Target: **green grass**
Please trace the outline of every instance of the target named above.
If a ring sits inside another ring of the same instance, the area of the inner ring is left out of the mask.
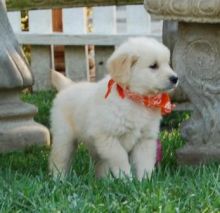
[[[38,107],[38,113],[35,117],[35,120],[40,123],[48,127],[50,126],[49,119],[49,115],[50,109],[52,105],[52,101],[55,96],[55,92],[53,91],[49,91],[47,92],[43,91],[41,92],[37,92],[33,94],[29,93],[27,93],[23,94],[21,98],[26,102],[33,104]]]
[[[163,147],[164,157],[161,163],[156,169],[151,180],[145,180],[141,183],[136,180],[118,180],[111,178],[107,178],[103,180],[96,180],[94,176],[94,171],[93,164],[85,148],[81,146],[77,154],[73,168],[66,181],[52,180],[47,171],[47,164],[49,148],[34,148],[21,152],[0,155],[0,212],[98,212],[150,212],[165,212],[169,213],[176,212],[197,213],[204,212],[202,213],[220,212],[220,168],[218,164],[213,164],[205,166],[192,167],[188,166],[178,166],[176,163],[175,150],[183,145],[184,143],[177,128],[171,128],[168,124],[169,128],[162,131],[160,137]],[[48,118],[48,113],[51,106],[51,101],[54,96],[53,92],[42,92],[31,95],[29,94],[23,96],[24,100],[38,105],[40,114],[35,118],[40,122],[49,125]],[[175,117],[167,117],[165,122],[169,123],[169,119],[175,120]],[[184,120],[186,117],[182,115],[177,119]]]

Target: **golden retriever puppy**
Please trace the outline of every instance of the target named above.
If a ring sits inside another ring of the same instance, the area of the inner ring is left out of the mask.
[[[176,73],[172,70],[169,64],[170,56],[170,52],[164,45],[153,39],[144,37],[138,37],[136,38],[131,38],[116,49],[107,62],[107,69],[110,74],[97,83],[91,83],[87,82],[75,83],[55,71],[52,72],[52,81],[55,87],[60,91],[54,101],[51,113],[51,120],[53,140],[52,148],[49,161],[49,167],[54,176],[60,175],[63,176],[68,172],[71,162],[72,157],[77,146],[77,141],[82,141],[86,146],[90,152],[95,162],[96,173],[97,177],[105,177],[109,172],[116,178],[125,176],[132,177],[131,168],[134,168],[136,177],[140,180],[145,177],[150,177],[155,165],[156,157],[156,149],[160,123],[162,113],[170,112],[172,108],[168,95],[164,92],[168,91],[176,87],[178,80]]]

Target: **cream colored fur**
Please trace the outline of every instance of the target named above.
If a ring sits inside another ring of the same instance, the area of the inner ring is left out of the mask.
[[[72,83],[73,85],[73,81],[72,80],[67,78],[60,73],[53,70],[51,70],[51,80],[54,87],[59,91],[67,87],[69,87]]]
[[[116,91],[115,86],[107,99],[104,98],[106,92],[109,79],[112,78],[123,87],[128,87],[132,91],[144,95],[151,95],[172,89],[176,86],[168,79],[172,76],[177,76],[169,65],[170,54],[168,49],[162,44],[153,39],[141,37],[142,38],[131,38],[116,49],[107,62],[107,66],[110,76],[107,76],[102,80],[96,83],[83,82],[79,83],[70,83],[70,81],[56,72],[52,72],[52,80],[54,85],[60,91],[54,101],[51,113],[51,129],[53,137],[53,143],[49,161],[50,169],[54,176],[60,175],[62,176],[66,175],[70,167],[72,157],[77,146],[76,140],[81,141],[87,146],[95,162],[96,172],[97,177],[104,177],[110,172],[117,178],[125,175],[131,177],[131,168],[134,167],[136,177],[140,180],[146,176],[150,177],[155,165],[156,155],[156,141],[158,137],[161,114],[159,109],[155,109],[147,108],[128,99],[121,99]]]

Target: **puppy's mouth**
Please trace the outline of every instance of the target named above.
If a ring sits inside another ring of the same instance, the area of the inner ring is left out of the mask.
[[[177,83],[176,85],[172,85],[166,88],[165,91],[170,91],[168,92],[173,91],[177,88]]]
[[[169,93],[174,91],[177,87],[178,83],[177,84],[173,85],[175,84],[168,84],[164,87],[158,87],[149,89],[142,95],[151,96],[157,95],[162,93],[167,92]]]
[[[152,96],[157,95],[164,92],[168,91],[168,90],[160,88],[155,88],[151,90],[148,90],[144,95],[148,96]]]
[[[171,92],[175,90],[176,89],[178,84],[174,85],[173,84],[171,86],[171,84],[166,87],[162,88],[157,88],[155,89],[155,93],[156,93]]]

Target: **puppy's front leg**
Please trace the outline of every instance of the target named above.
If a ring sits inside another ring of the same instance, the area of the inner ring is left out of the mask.
[[[115,138],[108,138],[104,140],[97,139],[99,140],[96,141],[96,146],[97,152],[102,160],[106,163],[105,167],[108,165],[115,178],[125,177],[123,176],[132,177],[131,173],[128,155],[124,148],[121,146],[120,141]],[[101,169],[99,175],[100,176],[102,177],[106,175],[106,169],[104,170]],[[102,172],[103,170],[103,174],[101,174]]]
[[[140,141],[140,142],[136,144],[131,153],[130,158],[132,165],[134,165],[136,174],[136,177],[140,180],[141,180],[147,176],[149,179],[151,176],[151,174],[154,168],[156,160],[156,148],[157,146],[156,139],[152,139],[145,137]]]

